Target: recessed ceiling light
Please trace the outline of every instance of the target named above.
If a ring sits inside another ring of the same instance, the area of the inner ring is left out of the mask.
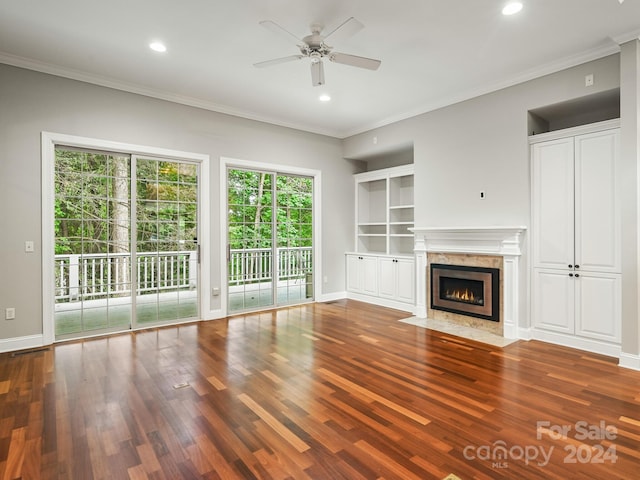
[[[512,15],[522,10],[523,6],[524,5],[520,2],[508,2],[504,7],[502,11],[503,16],[504,15]]]
[[[331,99],[330,95],[326,94],[321,94],[319,98],[319,101],[324,102],[329,102]]]
[[[166,47],[163,43],[159,42],[152,42],[149,46],[151,49],[157,52],[166,52],[167,48]]]

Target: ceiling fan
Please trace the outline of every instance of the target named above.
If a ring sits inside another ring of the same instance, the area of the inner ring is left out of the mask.
[[[325,58],[332,62],[376,71],[382,62],[379,60],[332,51],[333,47],[325,43],[330,37],[332,41],[347,38],[362,29],[364,25],[351,16],[327,35],[322,35],[323,26],[318,24],[311,24],[311,34],[301,39],[273,21],[268,20],[259,22],[262,26],[276,33],[285,35],[289,41],[293,39],[301,53],[257,63],[253,66],[260,68],[305,58],[311,58],[311,68],[312,86],[325,85],[323,61]]]

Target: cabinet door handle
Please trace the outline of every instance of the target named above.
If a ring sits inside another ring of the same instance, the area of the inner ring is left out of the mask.
[[[580,277],[580,274],[576,273],[575,276],[576,278]]]
[[[576,266],[573,268],[578,269],[581,267],[579,265],[574,265]]]
[[[568,268],[573,268],[573,266],[574,265],[570,264],[569,263]]]
[[[575,275],[573,273],[569,273],[569,276],[572,277]]]

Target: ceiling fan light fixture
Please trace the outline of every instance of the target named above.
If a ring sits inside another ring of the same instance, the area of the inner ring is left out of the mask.
[[[167,49],[165,45],[161,42],[156,41],[149,44],[149,48],[157,52],[164,53]]]
[[[524,5],[520,2],[509,2],[503,7],[502,12],[503,15],[507,16],[515,14],[521,11]]]
[[[320,86],[325,84],[324,70],[322,61],[316,59],[312,59],[311,67],[312,85],[315,86]]]
[[[322,59],[326,59],[335,63],[376,71],[381,64],[380,60],[342,53],[333,51],[333,47],[325,43],[326,39],[330,37],[334,40],[352,35],[364,27],[361,23],[351,16],[327,35],[322,34],[323,26],[318,24],[311,24],[312,34],[300,39],[273,21],[267,20],[259,22],[264,27],[290,39],[295,39],[300,54],[254,63],[255,67],[260,68],[309,57],[311,63],[312,86],[325,85],[324,71]]]

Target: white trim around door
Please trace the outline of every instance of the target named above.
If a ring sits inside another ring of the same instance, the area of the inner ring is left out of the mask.
[[[315,301],[319,301],[322,296],[322,254],[321,241],[322,237],[321,224],[322,215],[321,210],[321,174],[319,170],[283,165],[221,157],[220,162],[220,221],[221,225],[220,232],[220,257],[221,261],[220,272],[220,291],[222,316],[228,316],[228,287],[226,262],[227,254],[228,217],[226,208],[227,180],[227,168],[253,169],[279,173],[312,177],[314,182],[313,191],[313,243],[314,267],[313,284]]]
[[[55,197],[54,182],[55,149],[56,145],[117,152],[133,155],[151,156],[177,160],[187,160],[198,163],[200,167],[201,185],[199,192],[200,213],[199,218],[200,234],[200,316],[204,319],[214,318],[214,313],[210,309],[210,281],[211,269],[210,224],[210,155],[174,150],[57,133],[42,132],[41,137],[42,177],[42,307],[43,345],[53,344],[55,340],[54,321],[54,266],[53,261],[55,249],[54,240],[54,201]]]

